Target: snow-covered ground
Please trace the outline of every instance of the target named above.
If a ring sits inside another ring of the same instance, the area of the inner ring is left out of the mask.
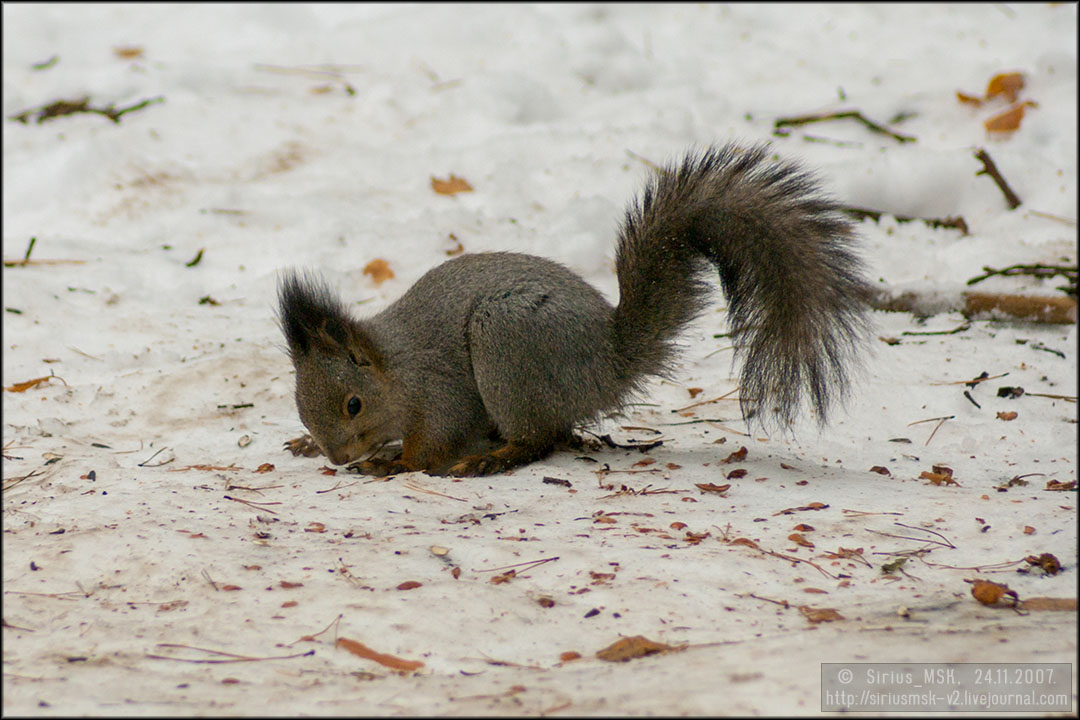
[[[1077,324],[1053,324],[961,317],[967,279],[1015,264],[1077,265],[1077,5],[155,5],[9,4],[3,5],[3,714],[816,714],[822,662],[1075,662],[1076,652],[1077,494],[1045,488],[1077,481]],[[811,418],[787,435],[748,437],[732,400],[679,409],[735,389],[721,299],[686,335],[682,369],[672,381],[656,382],[629,415],[593,429],[620,442],[665,440],[652,451],[566,450],[507,475],[461,481],[415,474],[372,481],[281,452],[282,442],[303,432],[292,399],[292,373],[274,317],[276,277],[287,266],[319,269],[361,315],[384,307],[451,251],[513,250],[557,258],[616,300],[612,242],[625,205],[656,164],[697,144],[771,140],[776,153],[814,166],[844,203],[886,213],[859,226],[865,256],[881,292],[932,316],[875,312],[875,339],[847,410],[820,434]],[[956,91],[979,97],[997,73],[1022,72],[1025,115],[1015,132],[989,134],[983,124],[1010,102],[960,103]],[[1020,596],[1072,599],[1071,612],[981,606],[965,579],[1004,582]],[[594,656],[619,638],[639,635],[686,650],[614,664]],[[1065,299],[1062,278],[993,278],[969,289]],[[850,119],[773,129],[777,118],[855,110],[916,142],[903,142]],[[403,675],[334,644],[341,637],[424,667]],[[985,148],[1023,204],[1013,211],[974,154]],[[34,110],[82,100],[121,115],[82,112],[36,121]],[[894,217],[964,217],[969,234]],[[464,177],[473,192],[436,194],[431,178]],[[1056,555],[1063,573],[1021,572],[1041,553]],[[395,275],[379,285],[362,269],[382,258]],[[956,484],[932,484],[934,466],[950,467]],[[699,491],[697,483],[731,484],[726,495]],[[56,378],[17,393],[17,384],[53,374]],[[882,572],[898,553],[911,555],[899,570]]]

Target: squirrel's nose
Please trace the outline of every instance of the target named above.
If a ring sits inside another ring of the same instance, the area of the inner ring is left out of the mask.
[[[326,453],[331,463],[335,465],[344,465],[350,462],[352,459],[350,455],[346,449],[339,449],[330,453]]]

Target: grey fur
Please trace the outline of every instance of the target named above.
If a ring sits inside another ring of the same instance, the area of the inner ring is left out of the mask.
[[[487,474],[541,457],[576,425],[621,407],[652,376],[670,372],[678,333],[703,310],[712,292],[708,269],[718,270],[742,367],[741,384],[743,414],[775,418],[786,427],[808,401],[824,423],[830,404],[846,392],[849,372],[867,336],[867,287],[853,245],[853,229],[834,203],[821,195],[813,177],[794,164],[768,160],[763,146],[742,150],[730,145],[693,154],[654,177],[628,211],[615,252],[621,299],[615,308],[571,270],[551,260],[514,253],[482,253],[454,258],[428,272],[394,304],[372,318],[356,320],[317,277],[286,273],[279,288],[279,318],[297,374],[297,406],[317,446],[336,463],[351,462],[389,440],[405,438],[402,458],[360,468],[373,473],[420,469],[438,473]],[[497,434],[507,445],[491,453],[483,452],[484,439]]]

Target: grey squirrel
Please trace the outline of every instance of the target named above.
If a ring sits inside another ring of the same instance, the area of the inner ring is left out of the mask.
[[[740,401],[744,417],[772,418],[788,426],[808,399],[823,424],[831,403],[847,392],[849,372],[868,336],[868,287],[854,246],[854,230],[835,202],[821,194],[817,180],[795,163],[769,159],[766,147],[723,146],[688,152],[680,164],[659,170],[628,208],[615,251],[620,301],[614,307],[569,268],[545,258],[509,252],[465,254],[426,272],[400,299],[373,317],[357,320],[318,276],[286,272],[278,286],[279,320],[295,370],[298,416],[311,434],[285,444],[295,454],[325,454],[333,464],[353,463],[362,474],[383,475],[412,470],[468,477],[499,472],[545,457],[557,441],[569,439],[573,427],[622,408],[650,377],[671,372],[679,332],[704,309],[713,291],[706,270],[715,266],[726,298],[737,358],[741,358]],[[373,456],[384,444],[402,439],[401,454],[387,459]]]

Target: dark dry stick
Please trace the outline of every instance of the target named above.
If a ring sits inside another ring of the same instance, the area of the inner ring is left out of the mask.
[[[121,115],[141,109],[151,104],[164,101],[164,96],[153,97],[124,108],[117,109],[114,104],[99,108],[90,107],[88,96],[74,101],[60,100],[45,106],[30,109],[9,117],[12,120],[27,124],[32,116],[36,115],[35,123],[40,124],[46,120],[79,113],[90,113],[103,115],[119,125]]]
[[[960,216],[940,218],[924,218],[898,215],[886,212],[854,207],[845,207],[840,209],[845,213],[857,219],[871,218],[876,222],[880,221],[881,216],[885,214],[891,214],[898,223],[903,223],[918,220],[933,228],[957,229],[964,235],[969,235],[969,229],[964,218]]]
[[[947,335],[956,334],[967,331],[971,327],[971,323],[969,322],[950,330],[944,331],[904,331],[900,334],[907,336],[919,336],[942,335]]]
[[[842,111],[842,112],[779,118],[774,121],[774,134],[778,134],[780,127],[802,125],[817,122],[844,119],[856,119],[872,131],[887,135],[902,143],[909,142],[915,142],[916,138],[912,136],[906,136],[895,132],[886,127],[867,118],[859,111]]]
[[[1078,284],[1078,266],[1042,264],[1015,264],[999,270],[987,266],[983,267],[984,274],[970,279],[965,283],[969,286],[973,285],[993,276],[1029,276],[1041,279],[1046,279],[1061,275],[1067,280],[1068,285],[1057,288],[1070,295],[1076,296]]]
[[[975,175],[987,175],[992,178],[1004,194],[1010,210],[1015,209],[1021,205],[1021,201],[1008,185],[997,169],[995,164],[985,150],[981,148],[976,152],[975,157],[983,163],[983,170],[977,171]]]
[[[280,502],[257,503],[225,495],[223,498],[232,501],[247,505],[257,510],[264,511],[276,515],[276,512],[264,506],[269,505],[274,505],[283,504]]]
[[[147,659],[166,660],[205,664],[217,664],[247,662],[259,662],[263,661],[291,659],[313,655],[315,651],[311,650],[290,655],[258,657],[240,655],[231,653],[181,644],[169,643],[158,643],[157,647],[178,648],[189,649],[221,656],[225,656],[225,659],[194,659],[164,656],[151,654],[144,655]]]

